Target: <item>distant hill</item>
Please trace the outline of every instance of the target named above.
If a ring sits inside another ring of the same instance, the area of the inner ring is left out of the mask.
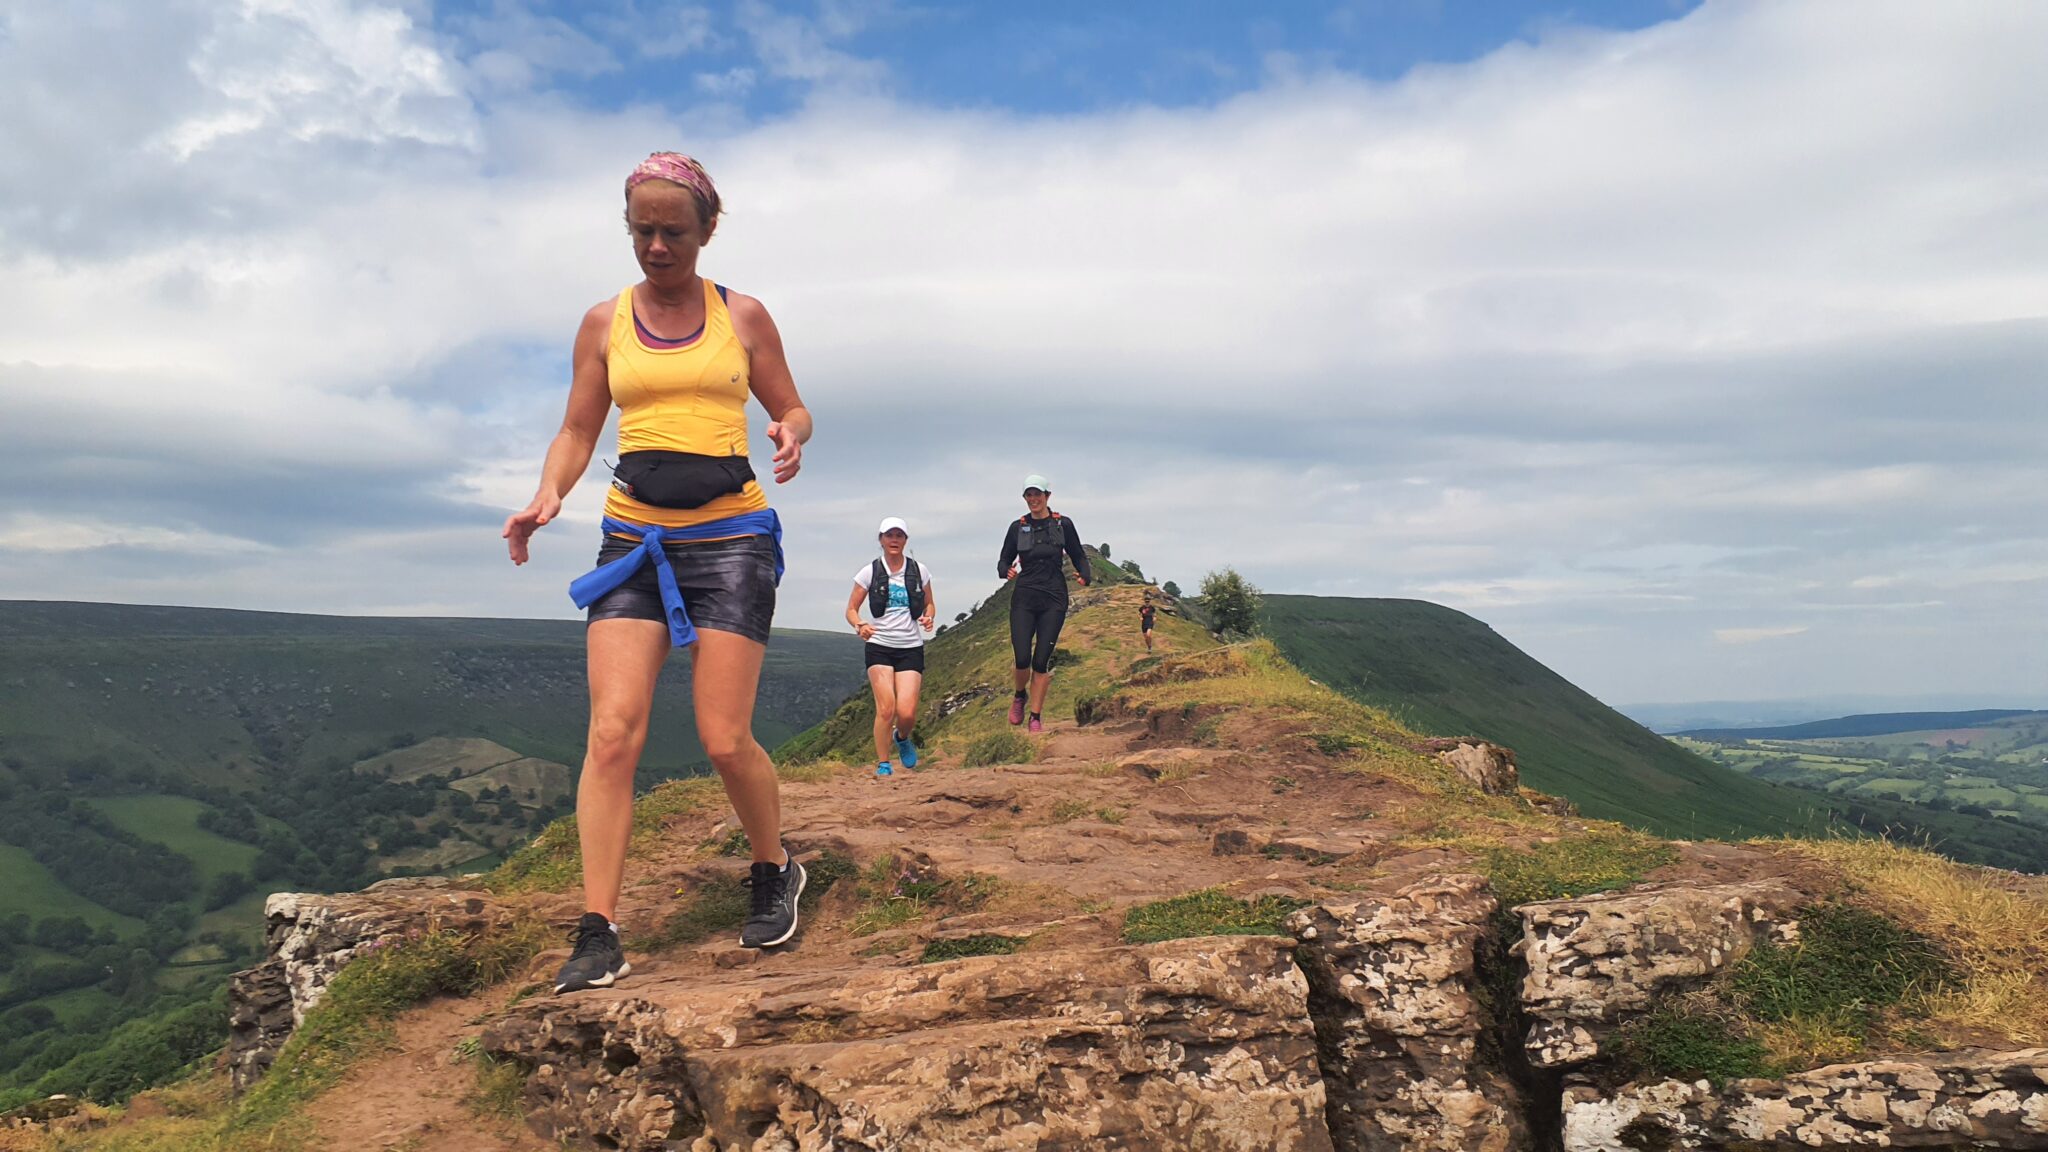
[[[1809,798],[1743,778],[1675,745],[1613,710],[1518,649],[1484,623],[1454,610],[1424,601],[1272,595],[1265,598],[1263,626],[1287,656],[1311,675],[1366,703],[1389,710],[1422,732],[1478,735],[1512,746],[1529,786],[1569,798],[1585,812],[1668,835],[1721,837],[1775,834],[1804,829],[1813,819]]]
[[[1782,726],[1743,728],[1692,729],[1675,734],[1695,739],[1712,741],[1837,739],[1890,735],[1912,732],[1965,729],[2013,718],[2048,714],[2022,709],[1979,709],[1967,711],[1903,712],[1855,715]]]
[[[1333,688],[1394,714],[1420,732],[1479,735],[1514,747],[1529,786],[1569,798],[1585,812],[1669,836],[1730,838],[1765,835],[1829,835],[1854,829],[1933,847],[1958,859],[2030,872],[2048,871],[2048,845],[2031,825],[1998,818],[1991,809],[1936,809],[1873,793],[1847,795],[1741,773],[1651,732],[1574,686],[1471,616],[1422,601],[1267,595],[1263,625],[1289,659]]]

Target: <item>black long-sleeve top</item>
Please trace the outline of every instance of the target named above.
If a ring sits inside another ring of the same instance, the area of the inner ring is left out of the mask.
[[[1064,530],[1063,549],[1035,548],[1021,557],[1022,565],[1017,581],[1018,588],[1039,591],[1066,600],[1067,590],[1063,561],[1070,557],[1077,575],[1085,582],[1092,581],[1092,571],[1079,534],[1072,520],[1062,516],[1060,520]],[[1007,577],[1012,563],[1020,559],[1017,547],[1018,519],[1007,523],[998,565],[998,575]],[[1034,521],[1034,529],[1043,522]]]

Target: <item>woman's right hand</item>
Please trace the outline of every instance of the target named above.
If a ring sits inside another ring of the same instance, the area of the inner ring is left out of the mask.
[[[533,532],[560,515],[561,499],[552,493],[543,492],[538,494],[526,508],[512,514],[505,523],[501,536],[507,540],[510,557],[515,565],[522,565],[529,560],[528,542]]]
[[[863,642],[869,641],[876,632],[876,626],[868,622],[862,622],[856,626],[856,630],[859,637]]]

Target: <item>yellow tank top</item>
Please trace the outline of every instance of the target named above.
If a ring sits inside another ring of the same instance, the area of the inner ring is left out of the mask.
[[[640,339],[635,322],[630,287],[619,293],[609,335],[607,370],[611,397],[620,410],[619,451],[661,450],[713,455],[749,455],[746,409],[750,382],[748,353],[737,337],[725,301],[709,278],[703,280],[707,318],[702,331],[692,343],[667,349],[649,347]],[[622,521],[667,527],[687,527],[769,507],[759,483],[749,482],[742,491],[722,496],[697,509],[660,508],[637,501],[614,488],[609,488],[604,513]]]

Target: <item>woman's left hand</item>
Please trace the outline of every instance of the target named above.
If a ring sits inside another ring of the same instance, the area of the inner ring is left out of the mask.
[[[772,458],[774,474],[777,483],[786,483],[800,471],[803,446],[794,429],[784,422],[778,421],[766,425],[766,434],[777,447]]]

